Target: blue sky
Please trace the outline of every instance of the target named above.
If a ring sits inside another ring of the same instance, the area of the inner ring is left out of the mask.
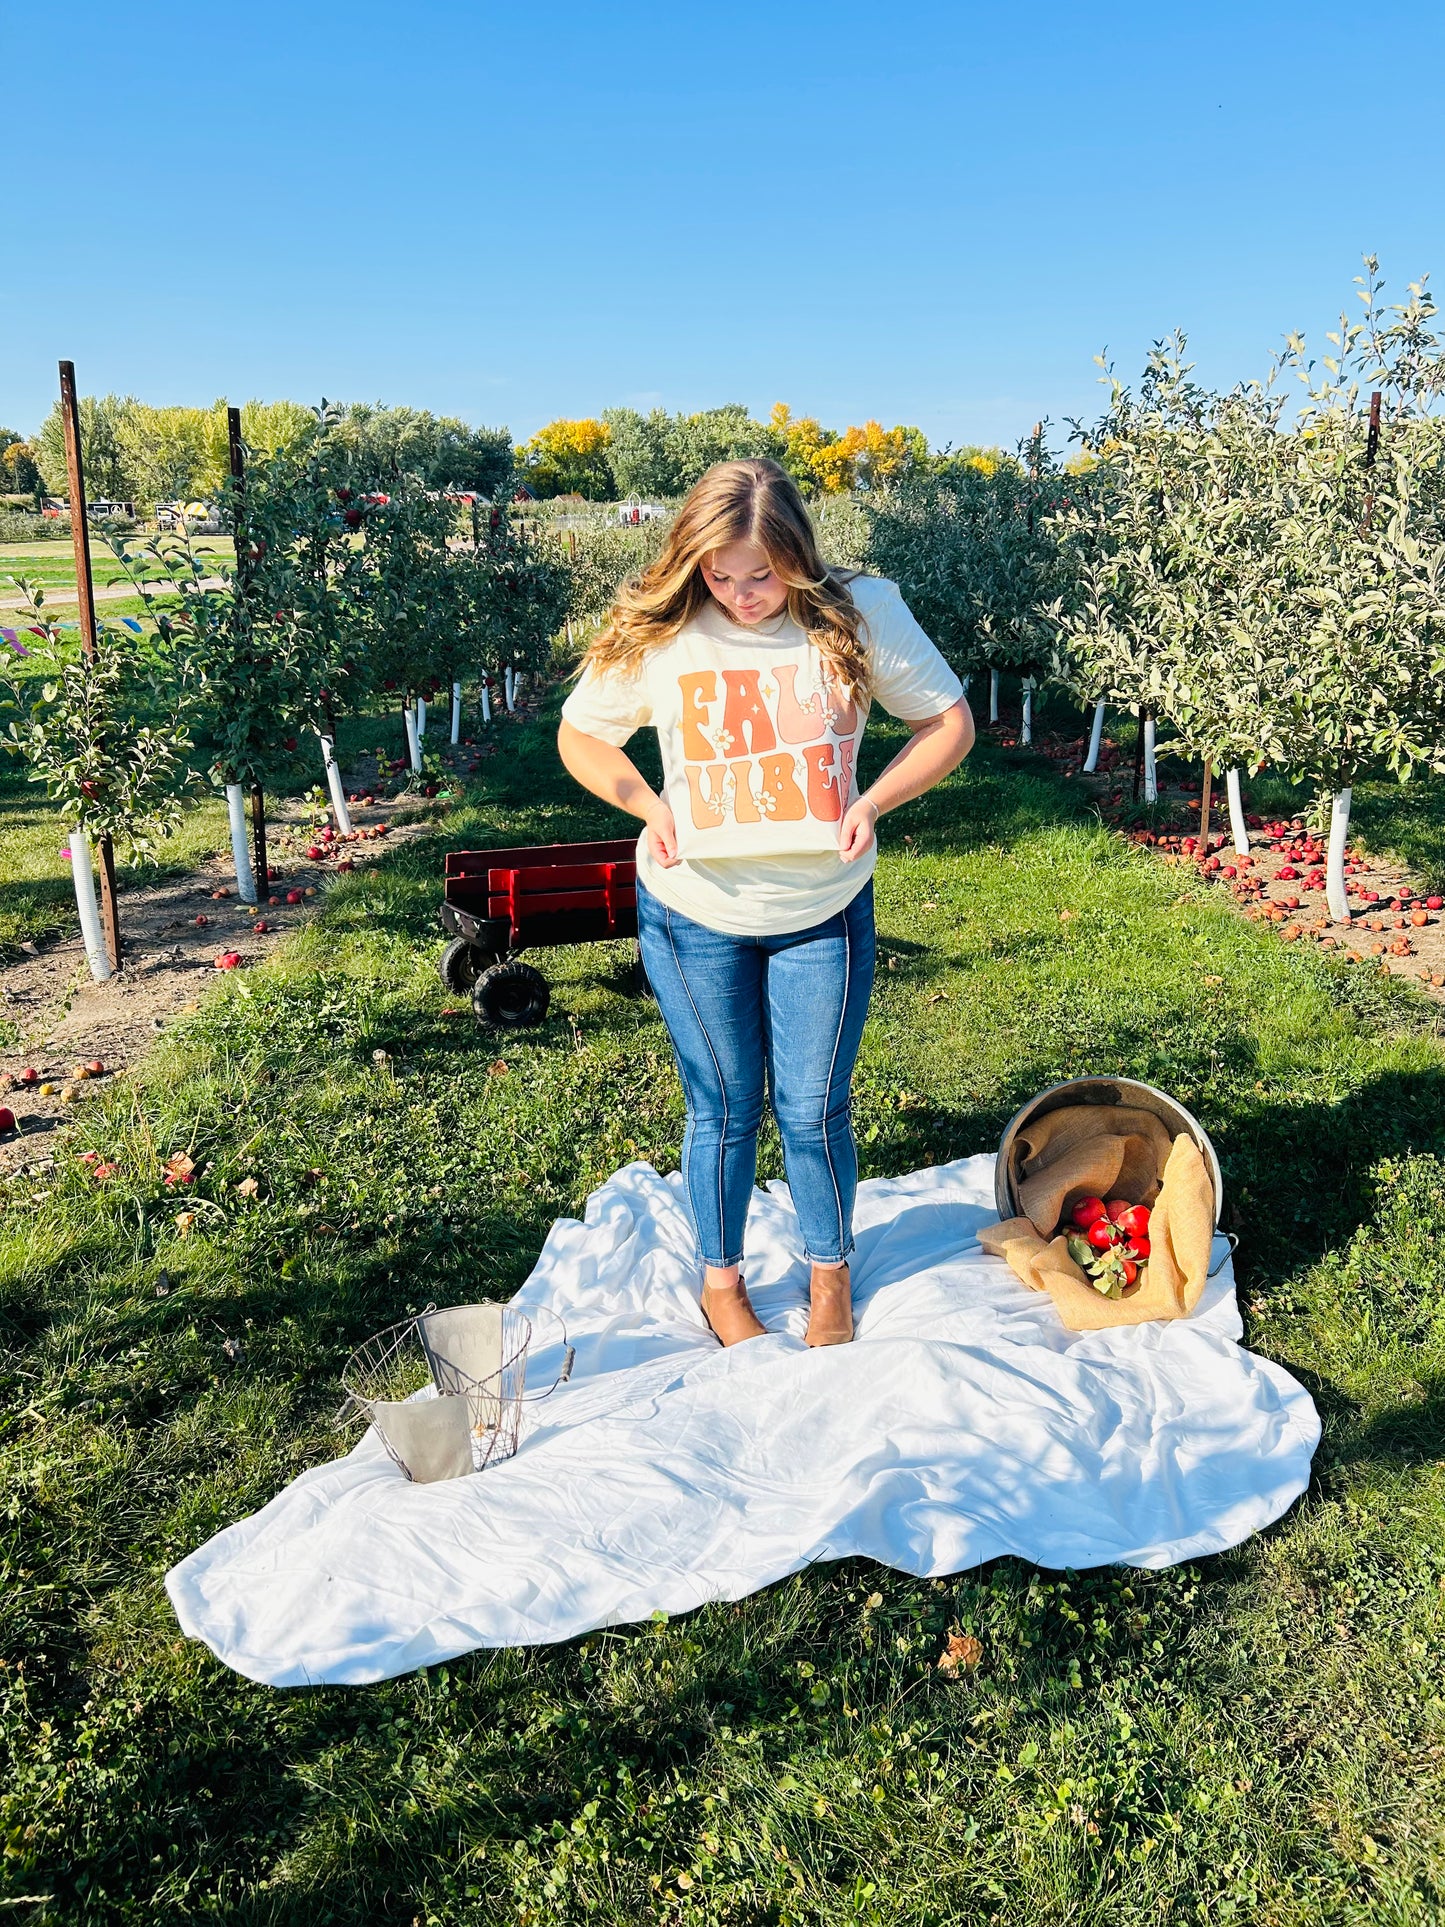
[[[837,427],[873,415],[920,424],[934,443],[1016,439],[1036,417],[1095,411],[1098,350],[1132,372],[1154,336],[1183,325],[1204,375],[1223,381],[1262,371],[1285,328],[1331,326],[1367,248],[1376,250],[1393,291],[1430,268],[1445,286],[1445,146],[1435,95],[1445,60],[1445,11],[1437,3],[1267,11],[1222,0],[1210,7],[939,5],[930,0],[735,0],[725,9],[644,0],[499,6],[492,0],[253,0],[245,9],[0,2],[0,54],[12,107],[1,224],[8,289],[0,314],[0,421],[30,432],[52,404],[59,355],[75,359],[83,391],[130,391],[156,403],[285,396],[404,402],[529,434],[546,419],[626,403],[693,409],[739,399],[761,414],[778,398]]]

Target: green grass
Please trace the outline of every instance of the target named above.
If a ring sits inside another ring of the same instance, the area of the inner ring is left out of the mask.
[[[1250,1342],[1306,1379],[1326,1421],[1313,1489],[1281,1524],[1231,1554],[1168,1572],[1042,1573],[1014,1560],[931,1584],[858,1562],[817,1568],[744,1602],[542,1649],[480,1654],[375,1688],[272,1692],[242,1681],[179,1636],[160,1585],[165,1567],[337,1447],[327,1427],[341,1362],[357,1339],[430,1298],[509,1293],[523,1280],[551,1221],[631,1154],[676,1163],[682,1108],[656,1011],[626,994],[627,947],[556,952],[549,1023],[500,1046],[454,1015],[434,977],[441,842],[415,843],[330,888],[321,917],[245,980],[222,982],[130,1087],[95,1097],[73,1142],[117,1157],[121,1176],[98,1190],[69,1155],[45,1180],[11,1187],[0,1223],[0,1486],[5,1574],[0,1600],[1,1896],[52,1895],[28,1917],[56,1922],[697,1924],[1209,1923],[1433,1923],[1445,1905],[1445,1442],[1445,1053],[1435,1012],[1405,987],[1286,949],[1096,826],[1073,787],[985,750],[940,792],[885,822],[878,902],[884,961],[856,1084],[865,1174],[884,1174],[991,1147],[1015,1104],[1046,1081],[1088,1069],[1140,1075],[1178,1092],[1207,1122],[1222,1156]],[[599,834],[618,820],[565,785],[544,726],[528,726],[447,824],[448,843]],[[198,1230],[180,1239],[159,1162],[185,1148],[202,1164]],[[982,1641],[978,1670],[952,1683],[934,1665],[951,1626]]]
[[[16,575],[38,582],[48,590],[59,587],[73,590],[76,581],[73,549],[68,537],[62,542],[28,543],[0,543],[0,592],[10,592],[9,576]],[[124,578],[106,540],[93,538],[90,544],[92,572],[96,586]],[[198,554],[214,553],[219,560],[231,561],[234,551],[230,536],[194,536],[194,545]],[[138,531],[125,539],[133,547],[138,547],[149,538]]]

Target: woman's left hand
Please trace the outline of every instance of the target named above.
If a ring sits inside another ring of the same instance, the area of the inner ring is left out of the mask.
[[[867,854],[875,841],[875,827],[879,813],[878,806],[866,797],[860,797],[848,808],[841,821],[839,833],[839,857],[845,863],[855,861]]]

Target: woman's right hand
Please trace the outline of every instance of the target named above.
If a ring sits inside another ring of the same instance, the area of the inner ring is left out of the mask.
[[[645,820],[648,851],[653,860],[663,869],[674,867],[679,861],[677,832],[673,811],[660,796],[649,810]]]

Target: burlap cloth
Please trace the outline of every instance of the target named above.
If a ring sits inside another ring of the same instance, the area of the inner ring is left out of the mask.
[[[1211,1175],[1195,1142],[1183,1133],[1173,1140],[1163,1122],[1151,1113],[1125,1106],[1079,1105],[1056,1110],[1030,1124],[1013,1142],[1014,1192],[1024,1215],[983,1228],[978,1239],[986,1251],[1004,1258],[1024,1285],[1048,1291],[1066,1327],[1078,1331],[1187,1316],[1199,1299],[1207,1276],[1214,1229],[1214,1201]],[[1151,1206],[1149,1259],[1136,1285],[1115,1300],[1101,1295],[1068,1253],[1066,1234],[1051,1236],[1079,1200],[1090,1195]]]

